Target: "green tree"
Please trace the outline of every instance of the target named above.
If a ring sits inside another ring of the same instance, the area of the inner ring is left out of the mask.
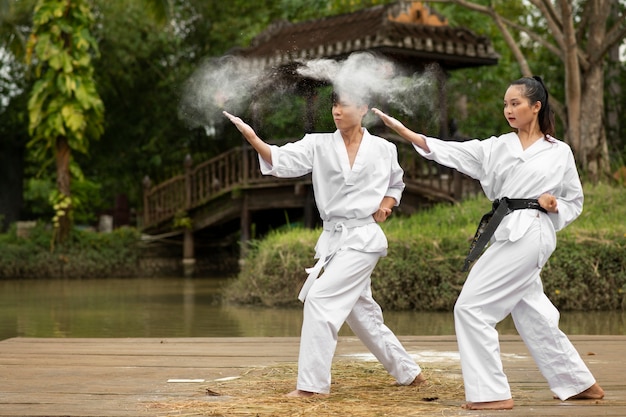
[[[87,131],[83,138],[88,138],[89,154],[72,148],[71,160],[82,168],[85,178],[100,186],[99,195],[111,205],[117,193],[126,193],[133,207],[141,203],[141,179],[148,174],[156,183],[182,171],[184,156],[190,152],[197,163],[242,142],[239,134],[231,130],[219,131],[209,137],[203,129],[190,129],[178,116],[177,110],[183,83],[204,59],[228,54],[231,48],[244,47],[271,23],[280,19],[297,22],[392,2],[381,0],[243,0],[128,0],[122,1],[100,0],[40,2],[40,4],[80,4],[94,15],[94,25],[88,29],[92,36],[89,53],[94,83],[106,111],[102,122],[86,124],[103,132],[98,142]],[[442,13],[454,24],[468,27],[491,38],[502,55],[499,66],[457,71],[452,74],[448,91],[455,95],[461,91],[474,102],[471,117],[461,121],[460,130],[473,135],[490,134],[507,128],[506,122],[492,116],[501,110],[501,94],[507,81],[521,74],[514,57],[490,16],[477,14],[451,5]],[[557,99],[565,100],[562,64],[553,54],[517,31],[511,31],[535,73],[546,74],[551,92]],[[35,0],[0,0],[0,49],[10,41],[29,37]],[[288,97],[271,97],[272,106],[263,117],[267,131],[274,135],[299,129],[291,105],[283,103]],[[7,138],[19,131],[21,105],[26,101],[16,97],[10,104],[10,112],[0,113],[0,172],[5,167],[4,160],[18,160],[24,156],[16,152],[10,158],[6,151]],[[539,25],[541,17],[528,12],[537,8],[527,2],[510,0],[505,3],[501,1],[493,2],[499,12],[511,20],[526,17],[537,33],[548,33],[548,27]],[[34,169],[41,171],[41,156],[43,150],[56,151],[56,138],[41,134],[29,150],[26,181],[34,175]],[[34,63],[44,75],[51,67],[33,49]],[[24,91],[31,93],[30,84],[45,77],[21,77]],[[20,194],[13,191],[5,193],[5,182],[0,178],[0,196]],[[45,172],[48,184],[52,186],[53,168],[50,164]],[[77,180],[72,178],[72,198],[78,198]],[[59,89],[58,81],[47,85]],[[58,91],[46,97],[51,101]],[[21,59],[16,47],[16,62]]]
[[[105,122],[106,127],[101,140],[90,145],[90,154],[75,156],[86,176],[102,185],[102,196],[112,202],[118,193],[126,194],[132,207],[141,204],[142,178],[147,175],[155,184],[183,171],[184,156],[191,154],[195,162],[201,162],[241,143],[241,136],[229,129],[209,135],[202,128],[189,128],[185,121],[178,118],[178,107],[184,82],[205,60],[226,55],[234,48],[247,46],[253,37],[265,29],[271,22],[282,19],[298,21],[349,11],[348,7],[358,7],[357,2],[322,0],[260,0],[256,3],[245,0],[128,0],[124,2],[104,0],[91,0],[97,23],[93,33],[99,44],[100,58],[94,63],[96,83],[106,109]],[[271,128],[273,135],[284,130],[280,122]],[[373,4],[377,1],[364,1],[363,6]]]
[[[594,181],[607,175],[610,169],[606,131],[603,121],[605,100],[604,93],[604,69],[612,49],[626,38],[626,4],[613,0],[590,0],[575,2],[564,0],[549,1],[543,0],[513,1],[471,0],[433,0],[433,2],[452,3],[490,17],[498,28],[518,64],[522,75],[529,76],[535,74],[542,61],[531,61],[527,56],[543,49],[549,53],[551,62],[554,57],[560,65],[552,71],[564,74],[563,80],[564,102],[552,100],[557,113],[566,128],[565,140],[571,144],[578,162]]]
[[[26,40],[31,23],[34,0],[23,0],[18,2],[11,0],[0,0],[0,232],[19,219],[23,203],[22,197],[23,193],[24,159],[26,144],[28,140],[26,105],[28,91],[31,83],[24,75],[25,67],[23,59],[26,47]]]
[[[90,31],[94,19],[86,0],[40,0],[35,7],[32,32],[28,42],[27,62],[34,65],[35,82],[28,101],[30,141],[29,145],[40,161],[50,161],[48,154],[52,152],[56,166],[57,193],[51,198],[56,211],[55,221],[56,239],[61,242],[68,237],[72,223],[71,163],[72,151],[87,153],[90,140],[98,139],[103,131],[103,104],[97,92],[93,76],[92,56],[98,52],[97,44]]]
[[[209,136],[202,128],[189,128],[185,121],[178,117],[178,107],[183,83],[205,59],[222,56],[232,48],[246,43],[273,20],[283,16],[279,0],[266,0],[255,3],[247,1],[187,0],[129,0],[124,2],[104,0],[92,0],[97,22],[93,33],[99,43],[100,57],[95,64],[95,78],[106,109],[105,122],[106,128],[101,140],[92,144],[90,154],[77,156],[86,176],[103,185],[103,193],[111,202],[118,193],[125,193],[134,207],[141,202],[142,178],[147,175],[156,183],[182,171],[185,155],[192,154],[194,161],[200,162],[241,143],[241,137],[234,132]]]
[[[0,0],[0,48],[11,53],[15,56],[20,58],[24,56],[26,45],[26,39],[23,28],[24,26],[29,25],[33,5],[35,0],[23,0],[19,1],[5,0]]]

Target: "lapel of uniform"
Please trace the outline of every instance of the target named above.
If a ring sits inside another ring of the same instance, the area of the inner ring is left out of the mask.
[[[353,164],[352,169],[348,171],[348,175],[346,178],[346,185],[354,185],[356,181],[364,167],[367,160],[367,156],[372,139],[368,131],[363,127],[363,136]],[[348,169],[349,167],[349,160],[348,162]]]
[[[531,159],[536,155],[541,152],[551,147],[551,143],[547,141],[545,137],[538,140],[525,150],[521,150],[521,143],[520,146],[520,158],[525,162]]]
[[[336,130],[333,136],[333,144],[337,156],[337,160],[345,183],[350,175],[350,167],[349,160],[346,147],[343,139],[339,130]]]

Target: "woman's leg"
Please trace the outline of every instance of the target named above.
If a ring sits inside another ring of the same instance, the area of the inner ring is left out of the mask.
[[[537,264],[539,253],[539,226],[532,226],[523,238],[515,242],[495,241],[478,260],[471,271],[455,305],[455,325],[467,400],[470,404],[509,401],[504,408],[512,407],[510,387],[502,366],[498,333],[495,327],[497,323],[506,317],[538,278],[539,271]]]
[[[544,293],[541,282],[537,282],[535,290],[523,298],[512,312],[513,320],[518,331],[550,387],[557,397],[564,400],[581,393],[594,385],[596,381],[580,356],[568,338],[558,327],[559,317],[559,312]]]

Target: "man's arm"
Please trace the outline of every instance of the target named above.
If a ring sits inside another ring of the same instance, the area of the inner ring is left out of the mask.
[[[272,163],[271,149],[270,146],[257,136],[256,132],[246,123],[242,119],[227,112],[223,110],[223,113],[237,128],[242,134],[248,142],[259,154],[267,163],[271,165]]]
[[[378,210],[373,214],[373,216],[376,222],[384,222],[388,218],[392,211],[392,209],[397,203],[394,197],[385,196],[383,199]]]

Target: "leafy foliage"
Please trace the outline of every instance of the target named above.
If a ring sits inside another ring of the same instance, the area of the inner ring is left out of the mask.
[[[302,273],[305,264],[310,263],[314,254],[312,250],[319,231],[301,229],[296,232],[275,231],[261,241],[256,241],[251,247],[243,269],[241,277],[225,290],[225,297],[231,301],[246,304],[253,304],[269,306],[277,306],[294,304],[300,287],[306,277]]]
[[[92,16],[87,3],[81,0],[75,0],[71,2],[55,0],[41,0],[36,7],[33,23],[33,32],[28,43],[28,61],[35,63],[34,74],[37,79],[30,94],[29,107],[31,141],[29,146],[35,146],[44,161],[44,151],[54,150],[58,136],[67,137],[70,149],[87,154],[90,139],[97,139],[103,131],[102,119],[104,108],[98,95],[93,77],[92,53],[97,51],[97,42],[91,35],[89,29],[92,23]]]
[[[0,245],[3,249],[0,253],[0,278],[31,278],[48,277],[52,278],[117,277],[130,277],[139,275],[140,237],[136,230],[129,228],[119,228],[110,233],[96,233],[88,231],[76,230],[71,234],[71,238],[51,250],[50,245],[53,231],[43,223],[37,223],[36,227],[30,230],[27,237],[17,237],[15,224],[6,234],[0,235]]]
[[[82,181],[73,176],[72,197],[81,201],[82,207],[75,207],[76,221],[82,222],[113,203],[117,194],[127,194],[131,207],[141,206],[142,179],[147,174],[155,184],[182,171],[184,156],[191,154],[195,162],[200,162],[241,143],[241,137],[235,129],[224,129],[220,125],[212,135],[201,129],[190,129],[178,116],[177,109],[183,83],[204,59],[221,56],[238,47],[244,47],[271,23],[280,20],[298,22],[394,2],[396,0],[228,0],[83,0],[70,2],[29,0],[0,0],[0,50],[5,50],[9,59],[0,71],[0,97],[11,97],[7,105],[0,102],[0,172],[8,172],[0,188],[0,202],[14,199],[13,212],[22,206],[20,185],[24,175],[27,185],[34,178],[42,183],[53,184],[55,175],[52,160],[41,161],[53,148],[44,130],[61,127],[67,131],[80,125],[80,99],[60,113],[49,114],[48,122],[42,123],[41,134],[30,149],[22,149],[28,140],[28,121],[25,95],[31,93],[34,79],[21,65],[28,35],[33,29],[35,3],[47,3],[52,8],[62,3],[89,8],[95,24],[89,27],[89,59],[98,93],[106,110],[100,123],[87,123],[88,113],[83,114],[86,128],[102,132],[98,142],[85,130],[83,142],[75,138],[72,142],[89,153],[74,152],[71,159],[82,169],[89,191],[82,193]],[[520,71],[493,22],[487,17],[450,4],[429,1],[428,6],[444,15],[452,26],[463,26],[490,38],[501,58],[497,66],[450,71],[447,83],[449,114],[455,121],[461,136],[484,137],[510,129],[504,118],[500,117],[502,96],[508,82],[520,76]],[[267,100],[271,104],[262,110],[259,132],[266,138],[298,138],[303,134],[302,101],[278,92]],[[516,35],[537,74],[545,75],[551,94],[563,102],[563,68],[557,58],[526,38]],[[607,100],[612,102],[614,115],[605,120],[622,119],[626,87],[624,62],[612,62],[613,77],[607,80]],[[504,16],[515,21],[527,20],[542,34],[547,30],[535,24],[539,19],[527,2],[519,0],[501,1],[475,0],[483,4],[491,4]],[[60,69],[58,78],[47,82],[48,87],[69,90],[78,72],[63,73],[67,63],[84,62],[67,56],[56,46],[45,53],[56,54],[53,60]],[[626,158],[624,123],[618,123],[609,131],[608,146],[616,169]],[[330,104],[325,91],[319,93],[316,127],[321,130],[332,130],[334,125],[329,115]],[[33,218],[43,212],[48,217],[50,208],[34,204],[28,189],[21,218]],[[424,120],[413,118],[404,122],[413,127],[438,126],[431,114],[422,111]],[[6,94],[16,82],[20,95]],[[33,65],[50,65],[34,58]],[[44,77],[49,68],[42,66],[40,74]],[[43,116],[49,112],[42,106],[38,112]],[[38,57],[31,43],[30,56]],[[71,35],[80,38],[85,30]],[[54,102],[57,109],[64,108],[59,102]],[[52,19],[45,24],[52,28]],[[565,132],[563,125],[556,132]],[[16,213],[8,218],[15,221]]]
[[[82,0],[67,1],[53,0],[40,0],[36,6],[33,21],[33,30],[28,43],[27,61],[34,63],[34,76],[36,80],[32,88],[28,102],[30,146],[34,151],[35,159],[45,163],[49,161],[47,154],[52,152],[56,165],[56,176],[57,190],[50,197],[54,210],[55,240],[64,241],[70,233],[72,221],[71,173],[70,168],[72,151],[87,153],[90,140],[98,139],[103,130],[103,104],[96,90],[93,74],[92,53],[97,53],[97,44],[89,31],[93,20],[88,4]]]
[[[373,295],[385,310],[451,310],[467,275],[460,271],[478,220],[490,207],[489,201],[482,197],[468,200],[456,205],[438,205],[408,217],[393,217],[383,224],[389,243],[388,256],[380,260],[372,276]],[[626,224],[622,223],[626,215],[626,194],[623,187],[612,187],[602,184],[586,188],[585,214],[558,235],[557,249],[543,270],[542,277],[546,293],[559,308],[581,310],[620,309],[625,307],[626,275]],[[304,268],[312,266],[315,241],[320,231],[293,230],[277,233],[257,243],[249,255],[238,277],[225,295],[233,302],[268,305],[298,305],[296,296],[305,277]]]

